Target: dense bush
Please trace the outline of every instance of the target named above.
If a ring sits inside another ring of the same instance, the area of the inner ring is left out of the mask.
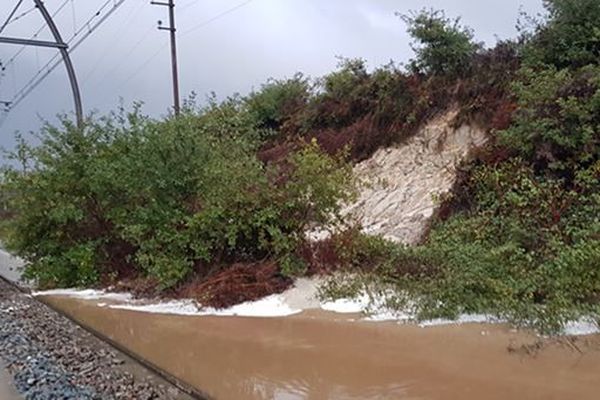
[[[352,194],[350,169],[341,161],[323,154],[315,143],[309,143],[290,155],[284,165],[265,167],[255,156],[261,132],[254,127],[252,114],[241,111],[242,105],[232,100],[218,106],[214,105],[199,113],[189,111],[178,118],[156,121],[142,116],[139,111],[88,122],[82,131],[65,120],[62,127],[47,126],[40,135],[41,143],[37,148],[22,143],[17,153],[24,154],[25,170],[10,168],[4,172],[3,192],[11,194],[10,203],[15,215],[8,223],[7,245],[29,263],[26,274],[43,286],[89,285],[101,279],[134,276],[149,276],[157,280],[162,288],[172,287],[191,274],[202,276],[226,263],[270,258],[278,261],[285,272],[294,272],[302,266],[291,267],[295,251],[303,240],[305,229],[311,224],[329,224],[336,214],[339,202]]]
[[[600,60],[600,3],[596,0],[544,0],[544,4],[548,14],[547,18],[540,22],[534,21],[526,34],[529,40],[526,50],[526,61],[533,65],[551,65],[559,69],[566,68],[579,68],[591,64],[598,64]]]
[[[565,188],[563,181],[539,176],[531,166],[519,159],[513,159],[498,166],[484,165],[473,167],[469,180],[462,187],[473,200],[472,207],[456,214],[434,226],[426,242],[416,247],[404,247],[376,237],[367,237],[356,232],[354,236],[343,240],[344,246],[338,250],[338,256],[352,272],[349,279],[334,278],[325,286],[324,295],[331,298],[355,295],[362,290],[384,294],[387,306],[405,311],[409,306],[419,319],[454,318],[463,313],[489,314],[548,333],[558,332],[567,321],[584,317],[600,319],[600,162],[578,174],[570,189]]]
[[[411,61],[411,66],[415,72],[449,77],[454,78],[467,75],[470,71],[473,57],[481,46],[473,41],[474,37],[471,29],[461,26],[459,18],[453,20],[446,17],[443,11],[425,9],[419,12],[400,16],[408,27],[408,32],[415,41],[413,48],[417,57]]]
[[[540,24],[532,36],[524,38],[525,63],[514,77],[512,86],[516,107],[510,126],[497,134],[498,142],[492,142],[485,156],[468,164],[450,202],[455,201],[457,213],[434,226],[427,242],[411,252],[414,259],[424,266],[433,260],[439,267],[430,279],[416,280],[404,274],[392,273],[392,281],[419,300],[420,311],[425,316],[455,315],[462,312],[488,312],[520,323],[531,324],[544,331],[556,331],[568,320],[585,316],[600,318],[600,256],[598,244],[600,213],[600,151],[599,74],[596,50],[589,40],[600,26],[598,20],[590,18],[598,9],[598,3],[585,0],[547,1],[548,20]],[[556,48],[569,42],[570,50]],[[590,34],[583,40],[584,25]]]
[[[582,165],[589,165],[600,158],[600,68],[594,64],[572,71],[567,69],[559,70],[552,66],[542,70],[534,70],[526,67],[521,70],[519,79],[514,85],[514,91],[518,101],[519,110],[515,115],[514,125],[500,134],[503,144],[516,150],[523,156],[537,164],[539,168],[549,168],[558,172],[571,173]]]
[[[517,44],[501,43],[494,49],[485,50],[475,43],[470,29],[461,26],[458,21],[451,21],[438,11],[423,11],[404,18],[409,26],[409,32],[418,44],[417,57],[408,70],[397,66],[392,63],[369,71],[363,59],[341,59],[336,71],[310,82],[300,75],[290,80],[272,81],[250,96],[247,101],[251,110],[265,127],[277,127],[277,133],[266,139],[263,148],[264,160],[277,159],[294,147],[293,142],[299,137],[309,140],[315,138],[323,149],[330,154],[335,154],[348,147],[351,160],[360,161],[370,157],[377,149],[401,142],[412,135],[428,119],[453,107],[461,109],[457,123],[471,123],[490,124],[505,128],[515,107],[509,95],[509,85],[519,64]]]
[[[370,78],[364,59],[344,59],[338,64],[338,69],[317,81],[317,93],[313,98],[306,113],[304,127],[305,132],[317,128],[333,128],[337,129],[347,126],[369,112],[370,93],[368,89]]]
[[[422,121],[426,109],[430,107],[427,91],[422,89],[420,79],[408,76],[392,64],[368,72],[363,60],[344,60],[340,65],[338,70],[322,78],[317,84],[317,93],[308,104],[302,114],[303,125],[299,133],[304,136],[315,137],[327,152],[335,153],[347,146],[350,150],[352,160],[359,161],[369,157],[378,149],[400,141],[414,132],[414,128]]]
[[[518,43],[502,43],[492,50],[477,52],[472,59],[473,74],[463,79],[459,88],[462,104],[475,108],[497,104],[500,112],[484,118],[485,126],[496,128],[487,149],[474,153],[475,158],[463,165],[453,192],[447,197],[426,241],[413,249],[357,235],[346,248],[351,255],[346,264],[354,268],[354,279],[333,281],[325,294],[335,297],[367,288],[385,294],[391,307],[412,307],[419,318],[454,317],[461,313],[487,313],[547,332],[558,332],[567,321],[583,317],[600,319],[600,132],[598,40],[600,2],[585,0],[548,0],[548,17]],[[525,60],[520,67],[519,55]]]
[[[599,10],[598,3],[585,0],[546,1],[548,17],[522,45],[526,59],[512,85],[516,108],[510,127],[500,132],[483,157],[468,164],[450,202],[455,201],[457,213],[435,225],[427,242],[416,250],[420,260],[435,258],[441,267],[436,278],[421,283],[401,277],[396,281],[406,288],[415,288],[413,294],[422,300],[422,311],[435,315],[465,312],[489,312],[522,323],[533,324],[544,331],[557,331],[567,320],[584,316],[600,318],[600,262],[598,248],[600,208],[600,148],[599,77],[597,50],[589,40],[600,26],[599,20],[591,16]],[[585,36],[581,28],[585,26],[589,33]],[[558,47],[569,44],[569,50]]]
[[[305,107],[311,95],[311,86],[309,80],[301,74],[296,74],[293,78],[285,80],[270,80],[265,84],[259,90],[252,93],[245,99],[248,111],[256,120],[258,127],[269,130],[274,136],[282,130],[293,129],[293,127],[287,128],[285,123],[292,124],[295,122],[291,118],[301,109]]]
[[[599,231],[600,202],[598,202],[600,176],[597,165],[584,173],[578,178],[574,187],[568,189],[561,180],[551,179],[536,175],[534,169],[515,158],[498,166],[481,166],[474,169],[471,176],[471,193],[475,197],[474,206],[471,210],[456,215],[434,229],[428,242],[418,250],[422,255],[437,254],[443,276],[431,282],[435,294],[427,307],[428,311],[436,310],[435,304],[443,304],[443,311],[462,312],[491,312],[518,322],[533,323],[545,330],[557,330],[567,319],[590,315],[599,316],[600,282],[597,239]]]

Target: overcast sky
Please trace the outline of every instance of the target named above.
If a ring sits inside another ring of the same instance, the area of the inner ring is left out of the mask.
[[[214,90],[221,98],[236,93],[247,93],[270,77],[281,78],[290,76],[299,71],[311,76],[320,76],[334,69],[338,61],[336,56],[365,58],[371,68],[390,62],[406,62],[411,56],[410,43],[403,22],[393,14],[428,7],[445,10],[448,16],[461,17],[464,24],[473,28],[478,40],[491,47],[498,40],[517,36],[515,27],[520,9],[533,15],[543,11],[542,0],[233,0],[176,0],[181,90],[183,98],[193,91],[202,99]],[[156,30],[158,20],[168,21],[168,8],[150,5],[150,0],[125,0],[122,6],[72,54],[81,89],[85,111],[105,112],[116,107],[121,97],[127,105],[139,99],[145,103],[144,112],[157,116],[166,113],[172,102],[168,32]],[[19,105],[9,113],[0,129],[0,146],[11,147],[15,130],[26,132],[39,129],[41,119],[53,121],[55,114],[74,110],[64,67],[61,65]],[[9,100],[55,54],[55,50],[27,48],[6,69],[0,81],[0,101]],[[66,1],[66,5],[55,19],[65,40],[69,39],[107,0],[46,0],[46,6],[52,14]],[[39,11],[34,11],[8,25],[1,35],[30,38],[43,24]],[[0,44],[0,59],[5,63],[19,50],[19,46]],[[19,0],[0,0],[0,25]],[[20,15],[32,7],[33,0],[24,0],[16,15]],[[49,31],[45,28],[37,39],[51,39]]]

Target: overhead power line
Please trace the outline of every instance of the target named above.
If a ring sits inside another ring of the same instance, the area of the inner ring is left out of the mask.
[[[23,1],[24,0],[19,0],[9,15],[6,20],[0,28],[0,33],[2,33],[2,32],[11,21],[11,20],[15,14],[18,10],[18,9],[21,5]]]
[[[199,0],[192,0],[188,3],[177,7],[179,8],[179,12],[181,12],[193,6],[198,4]]]
[[[101,66],[103,61],[108,53],[115,50],[115,43],[120,43],[119,39],[123,38],[126,32],[136,25],[133,23],[138,19],[141,14],[140,12],[145,3],[147,4],[146,0],[137,0],[138,4],[131,8],[130,12],[126,15],[124,22],[119,24],[119,29],[115,30],[114,34],[107,40],[103,49],[97,52],[96,61],[92,64],[92,68],[85,73],[82,79],[82,85],[86,85],[90,78],[97,70]],[[147,37],[150,32],[154,29],[154,26],[149,26],[136,43],[124,53],[130,56]],[[111,76],[116,69],[127,60],[122,58],[119,64],[104,73],[99,81],[102,82],[106,77]]]
[[[19,56],[26,48],[28,46],[22,46],[9,58],[7,62],[2,65],[2,71],[6,70]],[[66,5],[67,5],[69,0],[65,0],[59,7],[52,15],[53,18],[57,16]],[[36,39],[38,36],[47,26],[44,23],[30,38],[30,40]],[[11,21],[12,22],[15,20]]]
[[[37,7],[33,6],[24,12],[18,15],[11,20],[11,23],[15,22],[20,19],[26,16],[32,12],[36,10]]]
[[[185,35],[204,27],[232,13],[254,1],[255,0],[248,0],[222,12],[202,22],[183,32],[181,36]],[[136,68],[133,73],[129,74],[126,79],[123,80],[120,86],[124,86],[128,83],[147,67],[153,60],[157,58],[163,49],[167,47],[169,43],[165,42]],[[182,8],[187,8],[198,3],[194,1],[183,6]],[[136,44],[135,48],[142,42],[143,38]]]
[[[181,35],[182,36],[186,35],[211,23],[225,16],[238,10],[239,9],[245,7],[255,0],[246,0],[246,1],[235,6],[207,20],[202,22],[183,32]]]
[[[160,47],[158,47],[156,51],[141,64],[140,64],[138,68],[126,78],[120,86],[125,86],[125,84],[132,80],[135,77],[152,61],[160,54],[162,50],[166,48],[169,44],[169,41],[165,41]]]
[[[88,37],[115,11],[123,4],[125,0],[107,0],[93,16],[84,24],[74,34],[67,42],[70,52],[74,51],[84,40]],[[10,106],[9,111],[13,109],[29,95],[61,62],[57,59],[59,55],[55,55],[41,68],[37,72],[31,80],[19,90],[9,102]],[[187,35],[244,7],[255,0],[247,0],[239,4],[218,14],[211,18],[202,22],[183,32],[182,35]],[[143,69],[166,47],[167,43],[159,47],[156,52],[141,65],[127,80],[128,81],[139,73]],[[103,11],[112,1],[113,7],[95,23],[93,21],[101,15]],[[36,9],[32,9],[27,11],[12,19],[11,23]],[[181,8],[186,8],[196,4],[198,1],[192,1]],[[70,0],[66,0],[55,13],[56,15]],[[19,55],[21,50],[10,59],[8,63],[13,63],[15,58]],[[37,36],[43,28],[43,27],[33,36]],[[79,38],[78,37],[86,29],[88,30]],[[141,40],[136,43],[136,48],[141,42]],[[75,39],[79,39],[72,44]]]
[[[107,0],[100,8],[67,42],[69,46],[69,51],[72,52],[88,37],[113,13],[126,1],[124,0]],[[57,60],[59,55],[56,54],[35,74],[33,78],[16,93],[10,101],[10,111],[14,108],[21,102],[60,64],[62,60]],[[104,9],[113,2],[112,8],[102,15]],[[78,40],[71,44],[84,30],[87,30]],[[101,18],[93,24],[93,20],[99,17]]]

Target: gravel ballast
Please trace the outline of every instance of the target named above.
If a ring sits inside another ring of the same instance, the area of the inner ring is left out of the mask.
[[[25,399],[37,400],[156,399],[188,399],[176,389],[155,377],[142,367],[134,363],[74,323],[28,295],[18,291],[0,279],[0,358],[14,380],[14,386]]]

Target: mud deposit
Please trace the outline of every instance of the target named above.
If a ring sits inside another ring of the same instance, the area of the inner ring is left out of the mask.
[[[529,334],[515,332],[506,326],[477,324],[423,328],[386,323],[354,322],[319,312],[310,312],[286,318],[192,317],[152,314],[98,307],[93,301],[55,297],[46,299],[80,321],[93,327],[189,383],[219,399],[478,399],[598,399],[600,387],[600,336],[582,337],[571,343],[567,339],[547,341],[541,350],[536,344],[539,339]]]

